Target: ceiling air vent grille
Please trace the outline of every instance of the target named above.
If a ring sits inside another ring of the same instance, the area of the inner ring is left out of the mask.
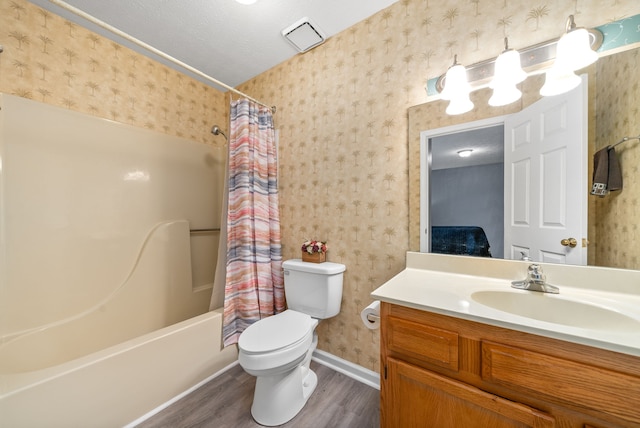
[[[321,44],[325,41],[325,37],[317,25],[311,23],[309,19],[305,17],[295,23],[282,31],[282,35],[286,39],[300,52],[305,52]]]

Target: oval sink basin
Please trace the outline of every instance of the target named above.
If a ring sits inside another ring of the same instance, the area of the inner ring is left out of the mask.
[[[611,309],[593,304],[561,298],[556,295],[538,292],[493,291],[480,291],[472,293],[471,297],[476,303],[518,316],[525,317],[545,322],[581,328],[619,332],[636,331],[640,330],[640,322],[636,319]]]

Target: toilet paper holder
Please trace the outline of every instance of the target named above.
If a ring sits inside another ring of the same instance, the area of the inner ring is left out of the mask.
[[[380,320],[380,316],[378,315],[371,314],[367,314],[367,319],[371,322],[376,322]]]
[[[371,303],[360,312],[360,316],[365,327],[371,330],[374,330],[380,328],[381,317],[380,316],[380,301],[376,300]]]

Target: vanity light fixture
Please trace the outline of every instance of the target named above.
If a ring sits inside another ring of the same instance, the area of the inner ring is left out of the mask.
[[[566,24],[566,33],[562,35],[557,45],[557,54],[555,64],[560,63],[561,66],[571,68],[573,71],[581,69],[597,61],[598,55],[591,47],[589,32],[584,28],[576,26],[573,15],[570,15]]]
[[[503,79],[497,77],[503,64],[498,65],[498,58],[501,62],[513,61],[514,54],[519,54],[521,68],[527,76],[548,71],[546,87],[540,93],[545,96],[558,94],[572,89],[571,85],[579,84],[579,77],[575,75],[574,71],[584,67],[599,57],[595,51],[602,45],[603,35],[599,30],[593,29],[576,28],[573,16],[569,16],[566,26],[566,31],[562,38],[558,38],[514,51],[509,49],[505,43],[506,50],[498,57],[490,59],[470,65],[465,68],[464,88],[468,99],[469,92],[491,86],[494,91],[490,104],[495,106],[508,104],[520,98],[519,90],[514,86],[518,83],[501,86]],[[459,114],[470,110],[474,106],[471,101],[463,101],[463,97],[454,98],[449,94],[458,92],[453,86],[446,83],[453,66],[436,80],[436,90],[441,93],[441,98],[450,101],[447,114]],[[582,42],[583,49],[571,47],[575,41]],[[571,55],[564,56],[564,52],[571,53],[582,52],[578,56],[580,60]],[[589,47],[585,50],[585,33]],[[560,39],[567,39],[560,44]],[[561,61],[553,61],[561,57]],[[445,91],[445,86],[450,88]],[[454,60],[454,66],[458,64]],[[513,52],[506,55],[509,51]]]
[[[520,58],[520,54],[515,50],[508,48],[508,38],[504,37],[505,49],[497,58],[495,62],[494,75],[489,87],[493,89],[493,93],[488,102],[490,106],[500,106],[507,105],[521,98],[522,92],[515,86],[526,79],[527,75],[522,68]]]
[[[457,152],[458,156],[462,158],[466,158],[470,156],[472,154],[473,150],[471,149],[465,149]]]
[[[461,114],[471,110],[474,106],[469,97],[471,88],[467,80],[467,75],[465,67],[457,62],[457,55],[454,55],[454,61],[452,65],[448,70],[446,74],[446,82],[441,94],[442,99],[450,101],[446,111],[447,114],[452,115]]]
[[[583,28],[577,28],[574,20],[574,16],[570,15],[567,21],[566,28],[566,32],[559,40],[557,44],[557,52],[555,61],[553,65],[547,72],[545,78],[545,83],[539,93],[544,96],[558,95],[570,91],[579,85],[581,80],[574,72],[587,66],[595,62],[598,58],[597,53],[591,49],[589,32]]]

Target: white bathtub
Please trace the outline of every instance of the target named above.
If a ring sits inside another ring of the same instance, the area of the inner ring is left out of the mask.
[[[235,361],[238,354],[234,346],[221,350],[222,309],[207,313],[72,361],[37,371],[0,375],[0,426],[13,428],[26,427],[111,427],[122,426],[133,421]]]
[[[110,427],[126,425],[236,360],[236,349],[221,350],[221,311],[209,311],[218,245],[225,154],[217,148],[0,93],[0,324],[0,427]],[[216,290],[213,307],[222,306],[222,290]]]

